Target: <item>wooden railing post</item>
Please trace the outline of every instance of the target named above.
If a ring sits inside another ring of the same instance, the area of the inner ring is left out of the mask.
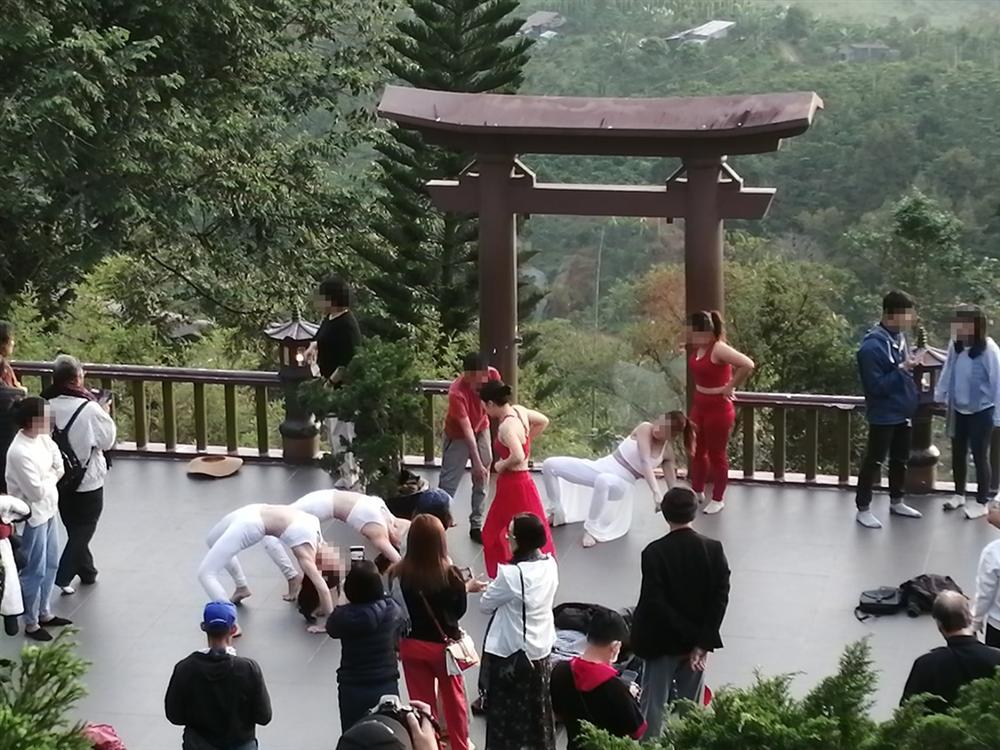
[[[783,407],[779,406],[773,409],[773,424],[774,428],[773,441],[773,476],[776,481],[784,481],[786,461],[786,442],[787,416],[786,411]]]
[[[433,465],[435,461],[435,445],[434,422],[435,418],[434,401],[434,393],[424,393],[424,402],[425,430],[423,440],[424,463],[427,465]]]
[[[806,413],[805,454],[805,482],[815,482],[818,471],[818,435],[819,413],[819,409],[809,409]]]
[[[258,453],[262,456],[269,456],[268,408],[267,386],[257,386],[255,390],[255,403]]]
[[[754,477],[755,471],[755,411],[754,407],[748,406],[741,407],[742,427],[742,469],[744,478],[750,479]]]
[[[162,384],[163,412],[163,428],[165,449],[169,452],[176,450],[177,441],[176,420],[176,414],[174,394],[174,382],[165,380]]]
[[[224,387],[225,419],[226,445],[228,454],[238,454],[238,434],[235,385],[227,383]]]
[[[193,387],[195,432],[196,448],[197,452],[204,452],[207,448],[207,428],[205,386],[203,382],[195,382]]]
[[[147,447],[148,441],[147,414],[147,405],[144,385],[144,381],[135,379],[132,383],[132,393],[134,425],[134,439],[137,450],[143,450]]]
[[[841,485],[849,485],[851,477],[851,412],[847,410],[840,410],[838,414],[838,480]]]

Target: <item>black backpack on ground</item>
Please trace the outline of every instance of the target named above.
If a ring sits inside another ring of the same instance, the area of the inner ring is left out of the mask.
[[[73,450],[69,440],[69,432],[73,425],[84,408],[90,403],[85,399],[82,404],[76,409],[67,423],[61,430],[53,425],[51,436],[59,450],[63,461],[64,473],[57,483],[57,488],[60,495],[76,492],[83,480],[90,460],[89,455],[86,463],[82,463]]]
[[[935,574],[922,574],[901,584],[900,588],[905,599],[907,614],[911,617],[916,617],[923,613],[930,613],[937,595],[946,591],[953,591],[964,595],[964,593],[951,577]]]
[[[859,603],[855,609],[855,617],[862,622],[873,617],[894,614],[900,611],[906,606],[904,595],[900,588],[892,587],[879,587],[879,588],[862,592]]]

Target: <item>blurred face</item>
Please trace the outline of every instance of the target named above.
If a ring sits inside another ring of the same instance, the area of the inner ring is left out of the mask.
[[[51,431],[50,424],[50,414],[49,409],[46,405],[42,415],[31,420],[30,427],[31,432],[36,435],[48,433]]]
[[[916,320],[916,314],[914,308],[906,308],[886,313],[885,317],[890,326],[897,330],[903,331],[912,328]]]
[[[699,348],[708,347],[714,340],[714,334],[710,331],[695,331],[691,326],[687,326],[687,340],[690,345]]]
[[[487,370],[478,370],[474,371],[465,371],[464,376],[466,380],[472,387],[478,391],[479,388],[489,380],[489,374]]]
[[[660,442],[667,442],[672,436],[672,429],[669,421],[666,416],[662,416],[653,421],[653,428],[652,432],[654,439]]]
[[[317,551],[316,558],[317,568],[322,572],[335,570],[339,568],[340,551],[337,547],[325,544],[321,544]]]
[[[333,314],[341,309],[332,301],[323,294],[316,294],[314,297],[314,304],[318,312],[323,315]]]
[[[15,339],[12,335],[8,340],[4,342],[0,342],[0,356],[9,357],[12,355],[15,343]]]
[[[953,339],[965,342],[971,342],[975,334],[975,325],[973,321],[967,320],[956,320],[951,323],[951,335]]]

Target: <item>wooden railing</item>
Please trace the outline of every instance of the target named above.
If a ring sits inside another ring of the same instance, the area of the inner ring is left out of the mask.
[[[275,433],[275,415],[281,407],[277,372],[127,365],[83,364],[89,387],[97,386],[115,392],[114,410],[120,433],[117,453],[159,453],[172,456],[199,453],[225,453],[262,459],[280,459],[279,445]],[[38,377],[42,389],[51,383],[52,362],[14,362],[14,368],[22,378]],[[210,430],[209,394],[220,387],[223,401],[221,430]],[[240,433],[240,419],[247,417],[238,410],[238,392],[242,392],[244,402],[252,403],[253,440],[249,440]],[[183,394],[190,404],[190,424],[179,425],[177,405],[180,387],[191,386],[190,394]],[[213,433],[221,433],[221,444],[211,445]],[[186,441],[179,440],[179,427],[191,438]],[[155,416],[157,424],[155,434],[150,425]],[[156,399],[155,410],[150,405],[151,399]],[[123,416],[128,429],[123,429]]]
[[[277,426],[282,417],[283,403],[278,372],[125,365],[85,364],[88,385],[114,390],[120,437],[118,452],[186,457],[207,453],[227,453],[253,460],[280,460],[281,454]],[[738,419],[731,451],[733,479],[760,482],[786,482],[847,487],[855,480],[863,426],[864,398],[855,396],[742,392],[735,397]],[[436,464],[443,408],[437,403],[447,395],[450,381],[426,380],[419,383],[424,402],[424,432],[419,437],[424,465]],[[15,369],[22,378],[38,378],[39,390],[51,383],[51,362],[15,362]],[[1000,481],[1000,429],[993,441],[994,490]],[[949,467],[939,465],[939,476],[948,477]]]

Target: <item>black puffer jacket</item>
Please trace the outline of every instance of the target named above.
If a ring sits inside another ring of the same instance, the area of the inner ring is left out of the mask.
[[[6,485],[4,476],[7,450],[17,432],[17,428],[13,421],[12,406],[26,395],[23,389],[9,387],[0,383],[0,491],[6,491]]]
[[[338,683],[345,685],[372,685],[398,679],[397,647],[399,635],[404,619],[403,611],[397,602],[387,596],[374,602],[365,604],[345,604],[337,606],[327,620],[326,629],[331,638],[342,640],[341,664],[337,672]]]

